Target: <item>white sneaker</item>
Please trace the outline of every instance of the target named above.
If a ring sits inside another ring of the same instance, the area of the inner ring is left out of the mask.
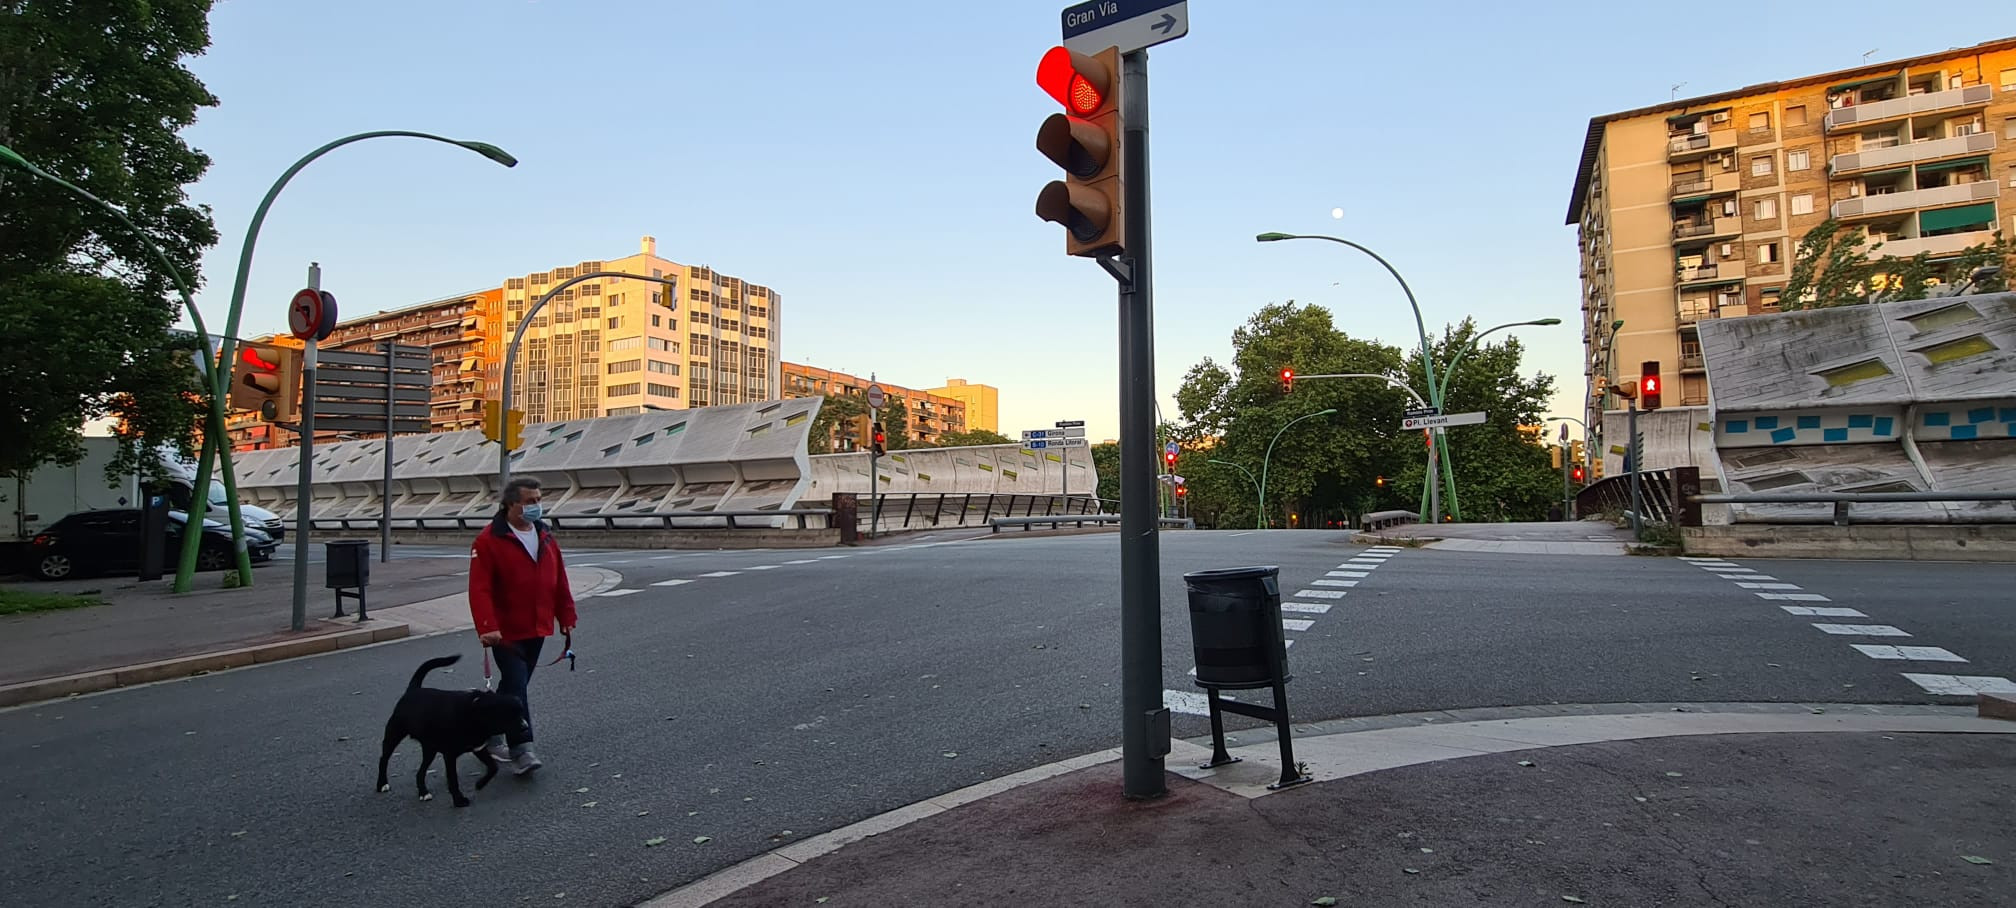
[[[499,763],[510,763],[513,758],[505,739],[501,736],[494,736],[480,749],[486,751],[493,760]]]
[[[534,753],[528,744],[510,747],[510,767],[514,775],[523,776],[529,775],[544,765]]]

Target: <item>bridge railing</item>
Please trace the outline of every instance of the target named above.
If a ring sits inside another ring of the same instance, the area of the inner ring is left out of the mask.
[[[603,514],[548,514],[541,519],[556,529],[622,531],[627,530],[756,529],[793,528],[801,530],[831,528],[834,510],[830,508],[800,508],[784,510],[730,510],[669,512],[647,515]],[[489,525],[493,518],[488,515],[441,517],[394,517],[393,528],[419,530],[475,530]],[[378,530],[382,519],[373,517],[345,517],[341,518],[313,518],[311,522],[316,530]]]
[[[877,528],[881,531],[942,527],[984,527],[997,518],[1044,517],[1111,514],[1106,501],[1088,496],[1068,495],[989,493],[900,493],[880,496],[878,513],[867,496],[856,496],[861,529]]]

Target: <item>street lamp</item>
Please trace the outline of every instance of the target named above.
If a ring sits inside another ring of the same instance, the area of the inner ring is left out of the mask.
[[[1264,528],[1261,524],[1264,513],[1264,495],[1260,491],[1260,484],[1251,473],[1244,467],[1232,462],[1210,458],[1206,463],[1228,466],[1237,470],[1249,480],[1256,492],[1256,500],[1258,509],[1256,513],[1256,529]]]
[[[1446,398],[1447,387],[1456,368],[1468,353],[1477,348],[1484,337],[1492,333],[1509,328],[1527,326],[1552,326],[1561,324],[1561,318],[1543,318],[1535,320],[1510,323],[1494,326],[1472,336],[1466,345],[1455,353],[1443,372],[1440,385],[1435,396],[1438,408]],[[1442,469],[1447,478],[1450,511],[1457,519],[1461,519],[1460,503],[1454,480],[1454,473],[1447,447],[1438,444]]]
[[[1305,419],[1333,414],[1338,411],[1334,408],[1326,408],[1294,419],[1283,425],[1270,442],[1263,459],[1263,468],[1259,485],[1259,503],[1261,510],[1261,528],[1265,528],[1265,517],[1264,506],[1268,467],[1271,460],[1271,452],[1275,444],[1287,428]]]
[[[1387,270],[1400,285],[1407,298],[1416,321],[1424,372],[1430,397],[1430,404],[1439,411],[1443,403],[1436,378],[1432,352],[1417,299],[1402,275],[1385,259],[1363,245],[1337,237],[1325,235],[1300,235],[1277,232],[1266,232],[1256,236],[1257,242],[1272,242],[1297,239],[1319,239],[1351,247],[1371,257]],[[1446,439],[1438,428],[1433,432],[1437,442],[1434,450],[1429,453],[1431,472],[1438,452],[1447,462]],[[1460,519],[1460,511],[1455,506],[1453,476],[1446,478],[1451,500],[1452,513]],[[1435,522],[1441,522],[1438,512]]]

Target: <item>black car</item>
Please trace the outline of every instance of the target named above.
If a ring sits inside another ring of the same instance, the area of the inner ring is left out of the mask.
[[[28,559],[36,574],[44,580],[58,580],[89,574],[135,573],[140,566],[142,512],[138,509],[108,509],[72,513],[33,538]],[[196,562],[199,570],[224,570],[234,562],[230,528],[221,522],[206,520]],[[248,554],[254,563],[270,560],[278,544],[271,536],[252,525],[244,528]],[[180,553],[181,534],[188,517],[181,511],[170,511],[167,529],[165,563],[172,566]]]

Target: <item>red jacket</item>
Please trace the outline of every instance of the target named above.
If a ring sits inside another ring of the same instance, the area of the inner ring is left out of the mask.
[[[498,630],[507,642],[553,635],[556,618],[563,628],[576,625],[576,608],[558,544],[543,524],[536,524],[541,555],[535,563],[506,520],[498,519],[478,535],[472,548],[469,578],[469,606],[478,635]]]

